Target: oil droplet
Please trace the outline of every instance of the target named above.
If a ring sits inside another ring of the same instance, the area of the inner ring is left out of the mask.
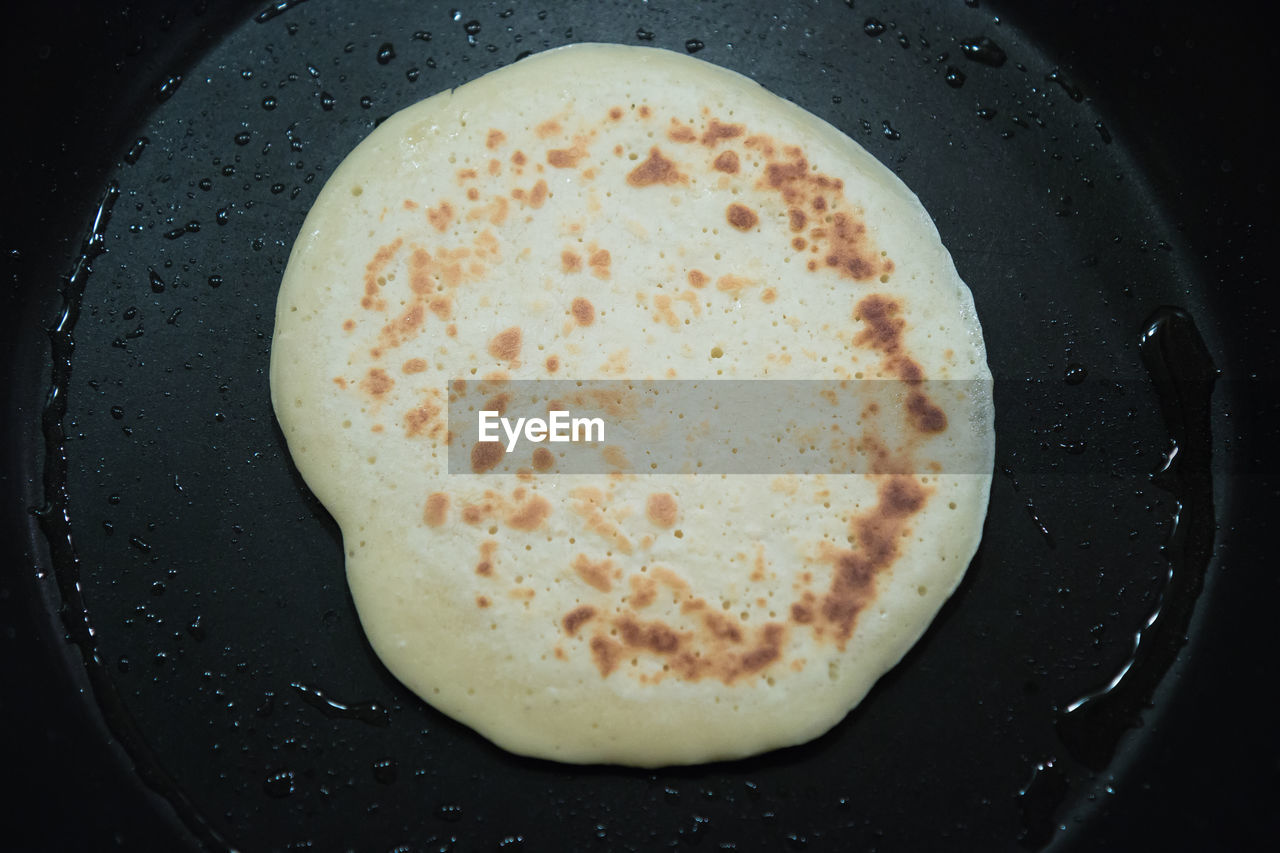
[[[150,286],[152,292],[159,294],[164,292],[166,286],[164,281],[154,269],[148,269],[149,274]]]
[[[258,23],[265,23],[282,14],[292,8],[306,1],[304,0],[277,0],[279,1],[264,9],[255,16],[254,20]]]
[[[698,39],[688,39],[685,43],[685,49],[690,54],[694,54],[702,50],[705,46],[704,42]]]
[[[1105,144],[1111,144],[1112,140],[1112,135],[1101,120],[1095,123],[1095,127],[1104,143]]]
[[[124,156],[125,162],[131,165],[136,164],[144,150],[149,143],[149,138],[145,136],[139,136],[133,143]]]
[[[267,96],[262,101],[262,106],[264,110],[270,111],[275,109],[277,105],[277,99],[272,96]]]
[[[267,795],[277,799],[287,797],[296,791],[295,776],[292,771],[285,770],[271,773],[266,777],[263,783],[263,788]]]
[[[461,820],[463,816],[463,810],[461,806],[455,803],[444,803],[437,810],[437,816],[442,820],[448,822],[457,822]]]
[[[641,41],[652,41],[655,36],[654,32],[643,28],[638,28],[635,34],[637,39]]]
[[[874,37],[881,35],[886,28],[882,22],[875,18],[867,18],[864,24],[863,29],[864,33],[869,36]]]
[[[383,727],[390,725],[390,716],[386,707],[375,701],[360,703],[344,703],[330,697],[321,689],[293,681],[290,686],[301,695],[303,699],[329,717],[347,719],[356,719],[374,726]]]
[[[1063,77],[1059,69],[1056,68],[1044,77],[1048,81],[1055,82],[1063,88],[1072,101],[1079,102],[1084,98],[1082,92]]]
[[[242,146],[248,145],[251,140],[251,133],[244,131],[235,136],[234,139],[235,144]]]
[[[181,84],[183,79],[181,74],[175,74],[162,82],[157,91],[156,98],[160,103],[164,103],[174,95]]]
[[[326,111],[332,111],[336,103],[334,96],[327,92],[322,91],[320,94],[322,109]]]
[[[901,137],[900,132],[893,128],[888,120],[882,120],[882,131],[884,136],[890,140],[898,141]]]
[[[1078,385],[1086,380],[1088,373],[1087,368],[1083,365],[1076,363],[1072,363],[1066,366],[1064,373],[1064,381],[1069,385]]]
[[[965,57],[973,61],[992,67],[1001,67],[1007,60],[1007,55],[999,45],[985,36],[968,39],[959,44]]]
[[[998,110],[987,108],[979,108],[976,113],[979,118],[988,121],[992,120],[998,113]]]
[[[381,65],[386,65],[392,61],[396,56],[393,44],[389,42],[385,42],[379,48],[376,57],[376,61]]]
[[[945,71],[945,80],[947,84],[953,88],[958,88],[962,87],[966,79],[966,75],[958,69],[953,66],[948,66]]]
[[[398,774],[397,762],[392,758],[387,757],[376,761],[372,764],[372,769],[375,780],[382,784],[388,785],[395,782]]]

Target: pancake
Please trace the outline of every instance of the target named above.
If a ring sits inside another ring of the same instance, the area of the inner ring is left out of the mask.
[[[371,646],[392,673],[425,701],[512,752],[567,762],[658,766],[737,758],[816,738],[840,721],[919,638],[961,579],[980,539],[990,486],[994,435],[990,377],[974,302],[921,203],[892,173],[839,130],[735,73],[691,57],[651,48],[579,44],[539,54],[391,115],[344,160],[325,185],[297,237],[280,290],[271,356],[272,400],[298,470],[342,528],[349,586]],[[708,388],[763,380],[836,382],[853,400],[868,382],[897,382],[899,418],[879,421],[872,405],[831,425],[831,470],[690,473],[677,467],[651,474],[618,461],[579,473],[560,473],[546,444],[509,453],[477,440],[474,422],[450,416],[450,402],[514,381],[700,381]]]

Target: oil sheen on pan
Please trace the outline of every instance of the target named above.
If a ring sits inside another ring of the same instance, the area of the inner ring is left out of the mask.
[[[395,113],[354,150],[330,178],[297,237],[279,295],[270,370],[273,402],[297,467],[342,528],[348,581],[368,640],[391,672],[429,703],[513,752],[568,762],[657,766],[736,758],[810,740],[837,724],[920,636],[963,576],[980,538],[991,479],[993,405],[983,339],[971,296],[918,200],[892,173],[835,128],[732,72],[692,58],[650,48],[579,44],[540,54]],[[698,474],[644,472],[616,451],[598,473],[563,473],[545,444],[506,454],[500,445],[475,443],[448,415],[451,396],[514,380],[765,380],[902,383],[900,429],[883,431],[858,418],[836,424],[841,439],[823,450],[858,458],[857,473]],[[952,458],[962,433],[972,445],[963,463]],[[470,470],[450,471],[450,451],[463,453]]]

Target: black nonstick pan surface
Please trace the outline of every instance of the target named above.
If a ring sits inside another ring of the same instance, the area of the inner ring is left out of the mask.
[[[1279,830],[1280,752],[1274,721],[1275,467],[1274,159],[1262,131],[1275,52],[1248,16],[1201,9],[1194,18],[1136,4],[846,3],[346,3],[51,4],[12,11],[4,39],[12,112],[5,215],[5,572],[1,585],[5,767],[22,790],[6,798],[1,847],[18,850],[849,849],[1249,849]],[[424,705],[384,671],[364,640],[344,582],[339,531],[295,473],[269,405],[267,371],[276,289],[294,236],[325,178],[380,119],[415,101],[541,50],[581,40],[644,44],[690,53],[743,73],[840,127],[888,165],[920,196],[975,295],[997,383],[998,463],[983,544],[964,582],[918,646],[837,729],[813,743],[741,762],[658,771],[572,767],[512,757]]]

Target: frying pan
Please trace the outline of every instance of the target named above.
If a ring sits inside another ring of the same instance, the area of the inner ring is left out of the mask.
[[[1268,608],[1280,592],[1265,532],[1275,504],[1275,280],[1264,250],[1274,231],[1275,165],[1252,118],[1266,107],[1262,30],[1241,16],[1215,26],[1130,5],[927,3],[431,3],[309,3],[49,4],[10,12],[5,75],[18,92],[5,217],[5,546],[13,555],[2,581],[6,764],[21,790],[5,802],[7,849],[659,849],[1096,849],[1246,847],[1275,832],[1280,763],[1269,667]],[[920,643],[841,726],[813,743],[746,761],[661,771],[568,767],[509,756],[422,704],[384,672],[364,640],[345,587],[338,530],[295,474],[269,408],[266,375],[275,292],[294,235],[325,177],[379,119],[409,103],[550,46],[593,39],[684,50],[748,75],[842,128],[897,172],[921,197],[975,294],[997,380],[998,466],[983,544],[964,582]]]

